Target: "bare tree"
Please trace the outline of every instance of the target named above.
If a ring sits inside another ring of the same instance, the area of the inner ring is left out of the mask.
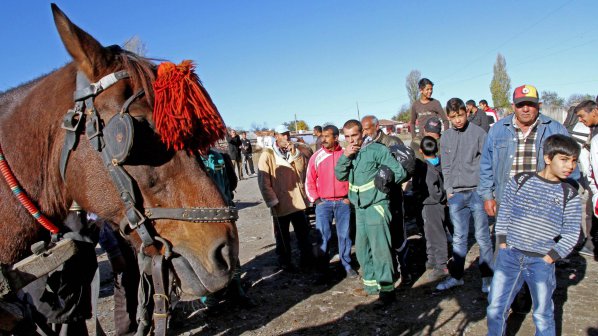
[[[551,91],[542,91],[540,97],[542,99],[543,105],[549,106],[551,107],[560,108],[564,106],[564,102],[565,102],[564,98],[559,97],[557,92]]]
[[[410,104],[411,106],[419,97],[419,91],[418,82],[419,82],[421,78],[421,74],[419,70],[412,70],[408,75],[406,78],[406,85],[407,93],[409,98]]]
[[[572,94],[567,100],[566,102],[566,106],[572,106],[576,105],[585,100],[593,100],[594,98],[592,95],[588,94]]]
[[[147,52],[147,48],[145,43],[136,35],[134,35],[128,40],[123,44],[123,49],[134,53],[140,56],[145,56]]]

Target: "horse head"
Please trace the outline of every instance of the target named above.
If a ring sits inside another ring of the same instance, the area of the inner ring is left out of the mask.
[[[148,210],[162,208],[183,210],[208,208],[223,209],[227,206],[219,190],[195,155],[196,148],[176,148],[163,140],[171,135],[156,127],[154,111],[155,95],[153,85],[158,78],[158,68],[151,61],[115,46],[104,47],[97,40],[74,24],[57,6],[52,5],[55,24],[61,40],[74,61],[50,74],[10,92],[10,100],[19,99],[21,103],[0,105],[0,118],[5,118],[0,131],[0,139],[7,159],[25,190],[49,218],[59,221],[65,217],[70,203],[74,200],[86,210],[115,223],[120,223],[128,214],[122,191],[116,184],[102,155],[86,137],[86,132],[78,133],[65,165],[60,160],[67,134],[59,125],[67,110],[73,108],[73,94],[77,89],[77,77],[84,77],[93,84],[114,73],[123,73],[127,75],[92,97],[100,127],[106,127],[112,117],[121,113],[124,105],[133,122],[125,135],[131,137],[132,145],[127,151],[126,158],[120,165],[130,178],[132,194],[141,215],[145,211],[145,225],[153,236],[161,237],[167,242],[148,247],[141,245],[141,239],[137,232],[121,226],[135,246],[145,248],[148,254],[164,253],[169,244],[172,248],[172,266],[183,293],[196,297],[223,288],[231,278],[238,259],[238,238],[235,223],[231,218],[207,222],[184,220],[177,216],[152,218],[147,214]],[[0,232],[9,232],[4,223],[23,222],[22,236],[12,245],[8,243],[0,251],[0,261],[12,262],[40,233],[32,233],[33,222],[25,217],[23,211],[12,198],[0,207]],[[3,199],[8,199],[9,190],[0,184],[0,193]],[[87,106],[79,118],[90,120],[91,113]],[[214,107],[216,124],[223,122]],[[199,84],[209,103],[213,104],[203,87]],[[203,136],[199,129],[190,138]],[[17,125],[21,128],[9,131],[9,127]],[[59,168],[62,164],[64,169],[62,178]],[[206,141],[190,141],[206,145]],[[143,89],[145,95],[135,95]],[[30,155],[23,155],[22,151],[30,151]]]

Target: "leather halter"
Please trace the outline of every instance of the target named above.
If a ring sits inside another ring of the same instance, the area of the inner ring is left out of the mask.
[[[60,166],[61,175],[64,181],[70,151],[76,149],[79,133],[81,133],[81,121],[85,120],[85,133],[92,146],[99,154],[125,206],[125,217],[121,222],[121,231],[125,233],[127,227],[138,232],[144,246],[155,244],[155,239],[146,226],[149,221],[155,219],[171,219],[201,223],[220,222],[231,222],[238,219],[238,212],[235,207],[205,208],[142,208],[135,199],[133,181],[122,165],[126,160],[128,152],[116,157],[108,149],[114,147],[109,144],[113,139],[104,137],[102,120],[94,106],[94,98],[108,88],[122,79],[128,78],[129,74],[125,70],[121,70],[103,77],[97,83],[90,83],[86,76],[81,72],[77,72],[77,89],[74,94],[75,107],[67,112],[63,120],[62,127],[67,132],[61,155]],[[144,94],[143,89],[125,101],[119,114],[123,118],[131,118],[128,110],[131,103]],[[119,136],[129,138],[132,145],[133,128],[127,131],[125,126],[125,132]]]

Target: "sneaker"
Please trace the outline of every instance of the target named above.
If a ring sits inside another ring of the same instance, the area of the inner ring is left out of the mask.
[[[463,279],[456,279],[451,276],[449,276],[449,277],[437,285],[436,288],[437,291],[444,291],[457,286],[461,286],[465,284]]]
[[[585,246],[577,252],[580,253],[578,254],[591,257],[595,257],[595,255],[593,251],[587,246]]]
[[[448,275],[448,269],[444,268],[434,268],[428,273],[427,278],[427,279],[431,281],[435,281],[440,280],[444,278]]]
[[[358,273],[354,270],[353,269],[349,269],[347,270],[346,271],[346,278],[355,279],[357,279],[359,277]]]
[[[491,291],[490,290],[492,279],[492,277],[483,277],[482,280],[482,287],[481,289],[483,293],[487,294]]]

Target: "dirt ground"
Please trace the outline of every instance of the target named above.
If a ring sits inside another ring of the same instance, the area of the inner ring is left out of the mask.
[[[418,281],[410,288],[397,288],[397,302],[384,309],[375,309],[375,297],[356,297],[351,294],[353,289],[361,286],[359,280],[345,279],[340,269],[338,259],[333,259],[330,267],[340,272],[328,285],[313,285],[314,274],[309,272],[297,273],[282,272],[277,267],[269,212],[262,200],[257,185],[257,178],[253,177],[239,182],[236,198],[240,216],[238,223],[243,283],[248,295],[257,303],[257,307],[245,309],[224,302],[217,311],[207,311],[198,300],[177,305],[169,331],[170,335],[336,335],[340,336],[359,335],[484,335],[486,331],[485,311],[487,304],[486,297],[480,292],[481,280],[476,267],[477,244],[471,248],[467,258],[465,285],[441,294],[433,294],[434,283],[424,282],[422,259],[425,249],[423,239],[413,235],[410,240],[412,251],[416,256],[412,261]],[[574,256],[557,265],[558,286],[554,297],[557,329],[561,335],[598,335],[598,302],[594,296],[598,291],[598,263],[589,258]],[[99,314],[102,325],[108,335],[113,335],[113,305],[109,266],[105,256],[101,256],[102,284]],[[510,322],[510,335],[534,335],[533,318],[529,313]]]

